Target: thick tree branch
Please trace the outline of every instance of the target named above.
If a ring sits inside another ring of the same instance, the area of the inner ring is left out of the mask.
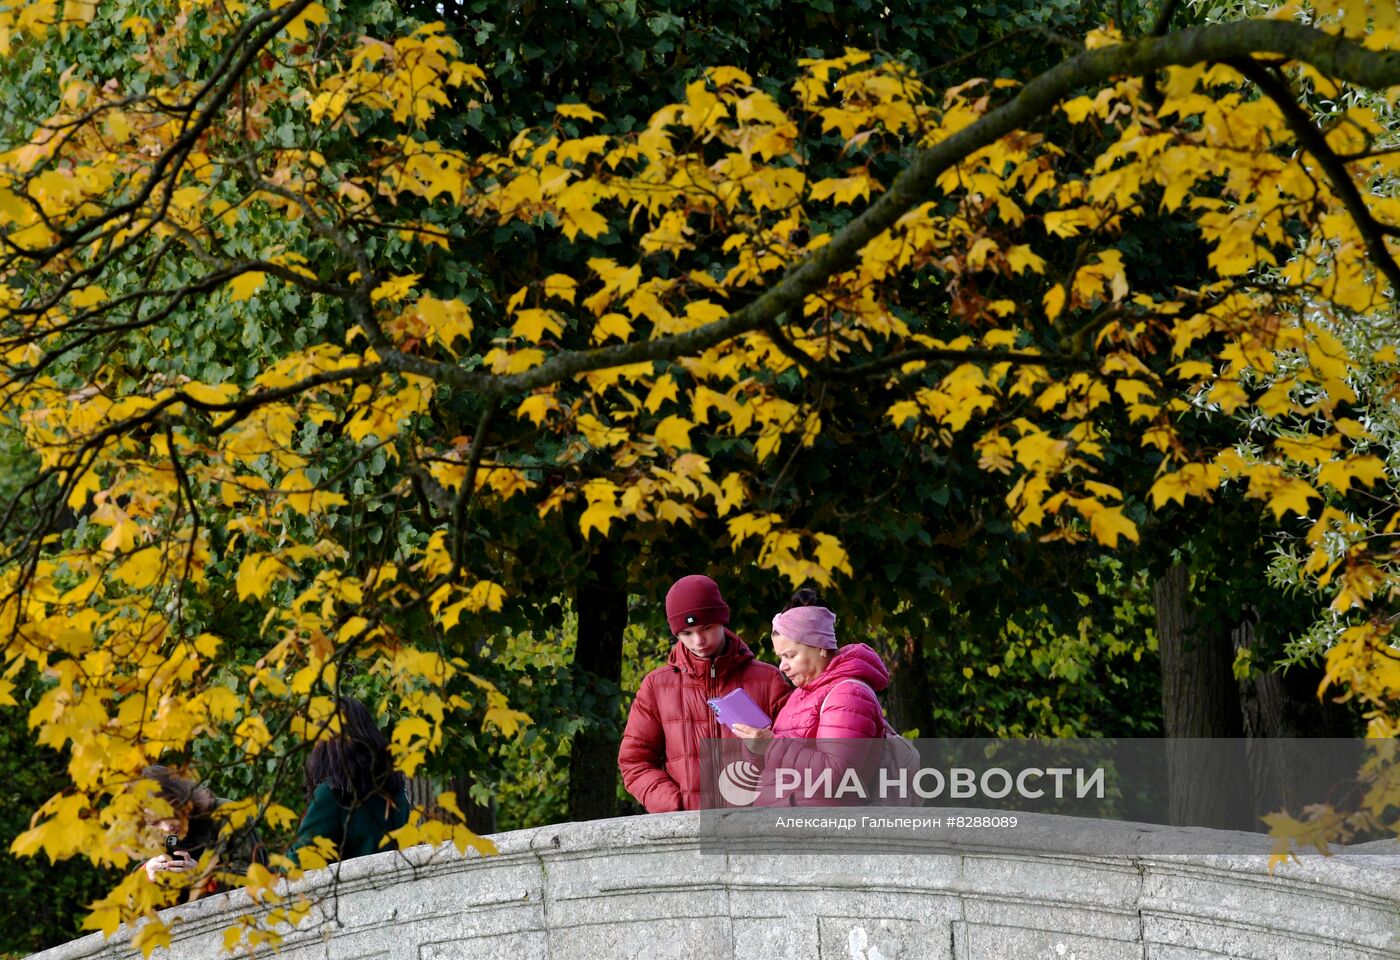
[[[763,331],[782,353],[800,366],[812,377],[839,382],[853,382],[878,376],[908,364],[933,362],[956,363],[978,362],[1085,369],[1093,367],[1092,357],[1058,353],[1052,354],[984,349],[916,348],[903,351],[848,368],[834,367],[816,360],[790,340],[775,322],[764,326]]]
[[[380,355],[391,366],[479,393],[497,397],[531,391],[596,369],[689,356],[736,336],[762,328],[786,312],[800,310],[806,297],[819,291],[833,274],[852,268],[864,246],[933,193],[939,176],[974,152],[1035,121],[1077,90],[1106,82],[1113,77],[1148,74],[1166,67],[1239,60],[1261,54],[1309,63],[1323,73],[1345,82],[1378,89],[1400,84],[1400,51],[1367,49],[1358,43],[1299,23],[1253,20],[1194,28],[1088,51],[1057,65],[1026,84],[1013,99],[935,145],[920,151],[878,200],[751,303],[725,318],[684,333],[649,341],[560,353],[528,371],[510,375],[493,375],[441,365],[399,353]]]

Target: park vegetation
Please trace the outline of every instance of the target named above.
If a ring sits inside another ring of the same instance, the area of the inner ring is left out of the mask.
[[[890,707],[900,728],[926,735],[1395,735],[1400,657],[1392,643],[1400,519],[1394,495],[1400,152],[1392,134],[1400,17],[1391,1],[1294,4],[1213,18],[1189,4],[991,3],[929,14],[918,4],[641,4],[439,4],[39,0],[0,13],[0,572],[1,700],[28,752],[55,769],[13,842],[14,853],[106,869],[87,926],[109,932],[175,898],[133,871],[152,761],[189,766],[232,800],[234,826],[278,838],[295,825],[298,766],[305,744],[334,732],[334,697],[351,691],[381,705],[399,769],[444,787],[394,839],[487,850],[492,804],[505,825],[616,813],[616,730],[627,682],[664,650],[659,597],[679,573],[715,574],[755,646],[786,591],[809,582],[831,595],[847,636],[869,633],[897,666]],[[1342,839],[1381,822],[1396,786],[1391,766],[1376,763],[1351,808],[1273,817],[1282,840]],[[247,919],[226,941],[253,947],[276,935]],[[241,881],[269,896],[285,857]],[[137,939],[148,952],[170,934],[152,918]],[[294,900],[272,919],[305,917],[313,904]]]

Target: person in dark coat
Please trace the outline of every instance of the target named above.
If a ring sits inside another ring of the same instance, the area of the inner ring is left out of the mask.
[[[304,788],[308,806],[288,855],[297,861],[299,849],[313,845],[316,838],[325,838],[333,842],[340,861],[378,852],[387,833],[406,825],[409,812],[404,776],[394,769],[386,739],[366,706],[357,699],[342,696],[339,700],[340,731],[337,736],[316,742],[305,763]]]
[[[617,760],[626,789],[651,813],[699,809],[702,805],[700,758],[703,739],[733,737],[732,732],[717,721],[707,702],[741,687],[770,718],[777,716],[791,689],[776,668],[758,660],[740,637],[727,628],[731,613],[716,583],[707,576],[693,575],[679,579],[666,594],[667,623],[677,640],[665,665],[646,675],[630,710]]]

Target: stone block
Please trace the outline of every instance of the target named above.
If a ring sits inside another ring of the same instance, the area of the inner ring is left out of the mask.
[[[729,917],[729,893],[717,885],[707,889],[637,891],[633,893],[557,900],[549,893],[547,915],[550,928],[565,929],[593,925],[623,926],[661,921],[682,923],[693,920],[699,926],[705,925],[707,919],[718,916]]]
[[[735,956],[730,918],[726,915],[682,919],[654,919],[642,922],[610,922],[578,926],[553,924],[549,933],[549,960],[685,960],[730,960]]]
[[[819,933],[816,919],[809,916],[775,916],[744,918],[735,917],[732,921],[733,941],[733,957],[745,960],[766,960],[770,958],[796,958],[817,957],[819,949]]]
[[[1055,930],[1032,929],[969,922],[954,924],[954,960],[1144,960],[1143,943],[1136,941],[1108,939]],[[1072,915],[1065,918],[1072,921]]]
[[[1078,903],[1069,904],[1049,898],[1032,900],[1009,893],[999,896],[968,896],[963,901],[963,916],[970,924],[981,924],[1003,928],[1016,927],[1028,930],[1080,935],[1102,940],[1135,942],[1140,940],[1140,925],[1136,911],[1093,907]]]
[[[952,960],[952,943],[950,923],[942,920],[923,921],[892,918],[878,918],[861,916],[823,917],[819,922],[819,957],[823,960]]]
[[[465,938],[444,941],[421,943],[414,960],[549,960],[547,936],[543,931]]]
[[[1002,896],[1014,893],[1040,898],[1061,899],[1134,909],[1141,892],[1141,875],[1132,862],[1124,859],[1108,860],[1090,860],[1069,857],[1047,858],[1000,857],[983,854],[965,856],[963,866],[964,889]]]
[[[1395,945],[1398,923],[1394,902],[1365,891],[1260,874],[1255,875],[1187,863],[1175,864],[1152,863],[1144,867],[1143,904],[1159,911],[1213,918],[1233,916],[1254,918],[1256,922],[1274,924],[1281,930],[1317,933],[1329,932],[1377,949]]]
[[[913,889],[942,888],[957,881],[961,874],[962,857],[946,855],[925,855],[903,856],[879,853],[864,853],[858,848],[850,852],[828,854],[788,852],[777,856],[764,853],[733,853],[728,856],[726,875],[733,883],[769,887],[819,885],[831,889],[864,889],[875,883],[882,887],[907,887]]]
[[[1241,960],[1379,960],[1397,956],[1393,951],[1380,952],[1356,946],[1348,939],[1299,935],[1266,923],[1251,923],[1243,919],[1232,921],[1195,916],[1166,915],[1143,911],[1143,937],[1148,943],[1189,949]]]

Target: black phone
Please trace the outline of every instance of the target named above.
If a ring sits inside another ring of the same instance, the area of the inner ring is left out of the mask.
[[[177,835],[171,834],[165,836],[164,842],[165,852],[167,855],[173,857],[179,845],[180,839]]]

